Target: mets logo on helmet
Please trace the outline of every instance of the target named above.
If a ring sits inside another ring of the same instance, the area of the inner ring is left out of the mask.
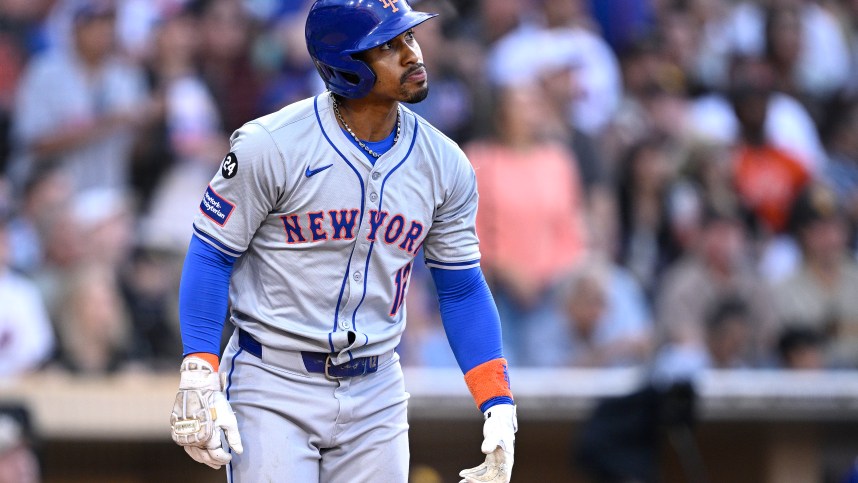
[[[397,0],[379,0],[382,4],[385,9],[389,7],[392,7],[392,12],[394,13],[398,11],[399,9],[394,5],[399,1]]]

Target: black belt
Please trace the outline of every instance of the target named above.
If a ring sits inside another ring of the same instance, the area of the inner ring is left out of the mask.
[[[305,367],[308,372],[324,374],[331,379],[348,378],[373,373],[378,370],[378,356],[372,356],[356,358],[340,365],[334,365],[331,360],[332,354],[302,351],[301,355]],[[239,328],[239,346],[249,353],[261,359],[263,347],[253,336]]]

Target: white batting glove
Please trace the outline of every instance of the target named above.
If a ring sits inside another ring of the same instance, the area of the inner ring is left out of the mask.
[[[483,430],[484,440],[481,446],[482,452],[487,455],[485,462],[477,467],[461,471],[459,475],[463,478],[459,483],[509,483],[514,460],[514,435],[517,430],[516,406],[508,404],[500,404],[487,409],[484,415],[485,421]]]
[[[225,432],[228,446],[239,455],[243,450],[235,416],[223,392],[220,379],[211,364],[200,358],[191,356],[184,359],[181,366],[180,384],[170,418],[172,439],[178,444],[184,447],[187,453],[196,461],[217,469],[231,460],[231,456],[222,446],[222,436]]]

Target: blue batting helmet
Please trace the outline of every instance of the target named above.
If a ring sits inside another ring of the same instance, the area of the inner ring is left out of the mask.
[[[312,6],[306,22],[305,33],[308,50],[318,71],[330,91],[347,98],[360,98],[368,95],[376,80],[375,74],[365,62],[355,59],[352,55],[378,46],[394,38],[428,19],[438,15],[413,11],[406,0],[317,0]]]

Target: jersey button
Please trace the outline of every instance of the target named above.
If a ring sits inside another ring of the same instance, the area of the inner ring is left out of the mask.
[[[372,179],[375,180],[376,180],[381,176],[379,172],[375,172],[373,173],[372,174]]]
[[[353,275],[353,279],[356,281],[360,281],[362,277],[362,276],[361,272],[355,272]]]
[[[377,201],[378,197],[378,195],[374,192],[370,194],[370,200],[373,202]]]
[[[343,329],[349,329],[350,327],[350,326],[349,322],[345,321],[341,321],[343,322],[340,322],[340,328]]]

